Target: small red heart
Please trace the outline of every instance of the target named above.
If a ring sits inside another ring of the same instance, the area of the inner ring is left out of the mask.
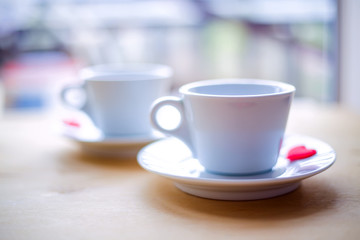
[[[302,145],[303,146],[297,146],[290,149],[287,155],[287,157],[290,161],[294,161],[310,157],[316,154],[318,152],[314,149],[309,149]]]
[[[67,125],[72,127],[76,127],[79,128],[80,127],[80,123],[74,120],[63,120],[63,123]]]

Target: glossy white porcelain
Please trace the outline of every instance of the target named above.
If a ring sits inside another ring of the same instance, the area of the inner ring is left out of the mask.
[[[172,180],[179,189],[185,192],[199,197],[222,200],[251,200],[269,198],[285,194],[294,190],[299,186],[301,181],[317,174],[329,168],[335,161],[336,155],[334,150],[326,143],[317,139],[305,136],[295,135],[285,137],[279,157],[275,166],[269,171],[265,173],[253,175],[231,176],[214,174],[206,171],[196,158],[193,158],[190,149],[181,141],[173,137],[164,139],[150,144],[141,150],[138,155],[138,161],[141,166],[148,171]],[[304,145],[309,148],[317,149],[317,154],[309,158],[292,162],[285,158],[287,153],[293,146]]]
[[[265,80],[245,79],[219,79],[195,82],[182,86],[179,91],[182,97],[163,97],[157,100],[153,106],[151,114],[151,118],[154,128],[166,134],[169,134],[182,140],[191,150],[193,154],[208,171],[223,174],[251,174],[264,172],[270,170],[276,163],[281,145],[295,88],[291,85],[279,82]],[[168,105],[178,108],[182,120],[179,127],[172,129],[165,129],[158,123],[156,115],[161,108]]]
[[[150,134],[152,130],[149,118],[149,112],[152,102],[156,99],[168,93],[172,71],[170,67],[156,64],[131,64],[121,65],[111,64],[109,65],[102,65],[85,68],[81,71],[80,76],[83,81],[82,85],[68,86],[64,87],[62,94],[62,99],[65,104],[83,111],[91,118],[94,123],[105,135],[109,136],[124,137],[128,136]],[[79,106],[68,100],[67,94],[75,90],[79,90],[85,94],[85,103]]]

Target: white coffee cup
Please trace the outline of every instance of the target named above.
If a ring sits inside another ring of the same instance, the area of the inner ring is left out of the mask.
[[[292,85],[280,82],[266,80],[244,79],[220,79],[195,82],[183,86],[178,90],[183,97],[163,97],[155,101],[151,113],[151,121],[155,129],[178,138],[184,142],[207,171],[218,174],[237,175],[255,174],[270,171],[277,161],[285,130],[289,112],[295,89]],[[179,111],[181,118],[179,126],[174,129],[166,129],[160,125],[157,116],[158,110],[167,105],[173,106]]]
[[[81,70],[80,77],[83,81],[80,85],[67,86],[63,88],[61,95],[63,103],[69,106],[83,111],[91,118],[95,125],[102,131],[105,136],[122,136],[147,135],[151,134],[152,129],[149,118],[149,114],[152,102],[156,99],[167,94],[170,86],[170,79],[172,76],[172,70],[169,66],[154,64],[142,64],[127,64],[123,65],[115,64],[92,66]],[[85,96],[84,104],[80,106],[69,100],[68,93],[75,90],[79,90],[83,92]]]

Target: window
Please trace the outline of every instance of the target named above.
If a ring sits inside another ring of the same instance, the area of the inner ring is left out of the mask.
[[[315,0],[311,1],[295,0],[158,0],[108,1],[92,0],[46,1],[42,4],[38,1],[27,1],[26,4],[11,0],[0,3],[1,20],[4,24],[0,25],[2,77],[7,90],[9,106],[43,106],[42,102],[48,101],[48,94],[44,94],[44,98],[36,99],[44,92],[55,94],[52,87],[45,86],[61,85],[61,82],[76,78],[76,70],[80,67],[86,65],[113,62],[155,62],[171,65],[175,71],[173,89],[185,83],[204,79],[233,77],[250,78],[261,78],[293,83],[297,89],[296,97],[311,98],[321,102],[330,102],[338,100],[337,0]],[[15,71],[24,71],[24,65],[34,67],[28,62],[47,65],[53,63],[40,82],[26,79],[29,74],[11,75],[15,66],[23,66]],[[55,81],[53,76],[59,76],[59,71],[64,73],[61,79]],[[23,96],[23,101],[15,101]],[[6,22],[16,23],[9,26]]]

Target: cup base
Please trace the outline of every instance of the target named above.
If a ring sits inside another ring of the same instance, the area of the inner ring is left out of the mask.
[[[140,138],[149,137],[154,135],[154,132],[152,131],[143,132],[129,133],[115,133],[103,132],[102,130],[101,134],[102,132],[103,137],[108,138]]]
[[[209,170],[205,168],[205,171],[211,174],[219,175],[224,176],[252,176],[262,174],[268,173],[272,171],[272,168],[265,170],[264,170],[253,172],[247,173],[249,172],[243,173],[236,173],[222,172]]]

